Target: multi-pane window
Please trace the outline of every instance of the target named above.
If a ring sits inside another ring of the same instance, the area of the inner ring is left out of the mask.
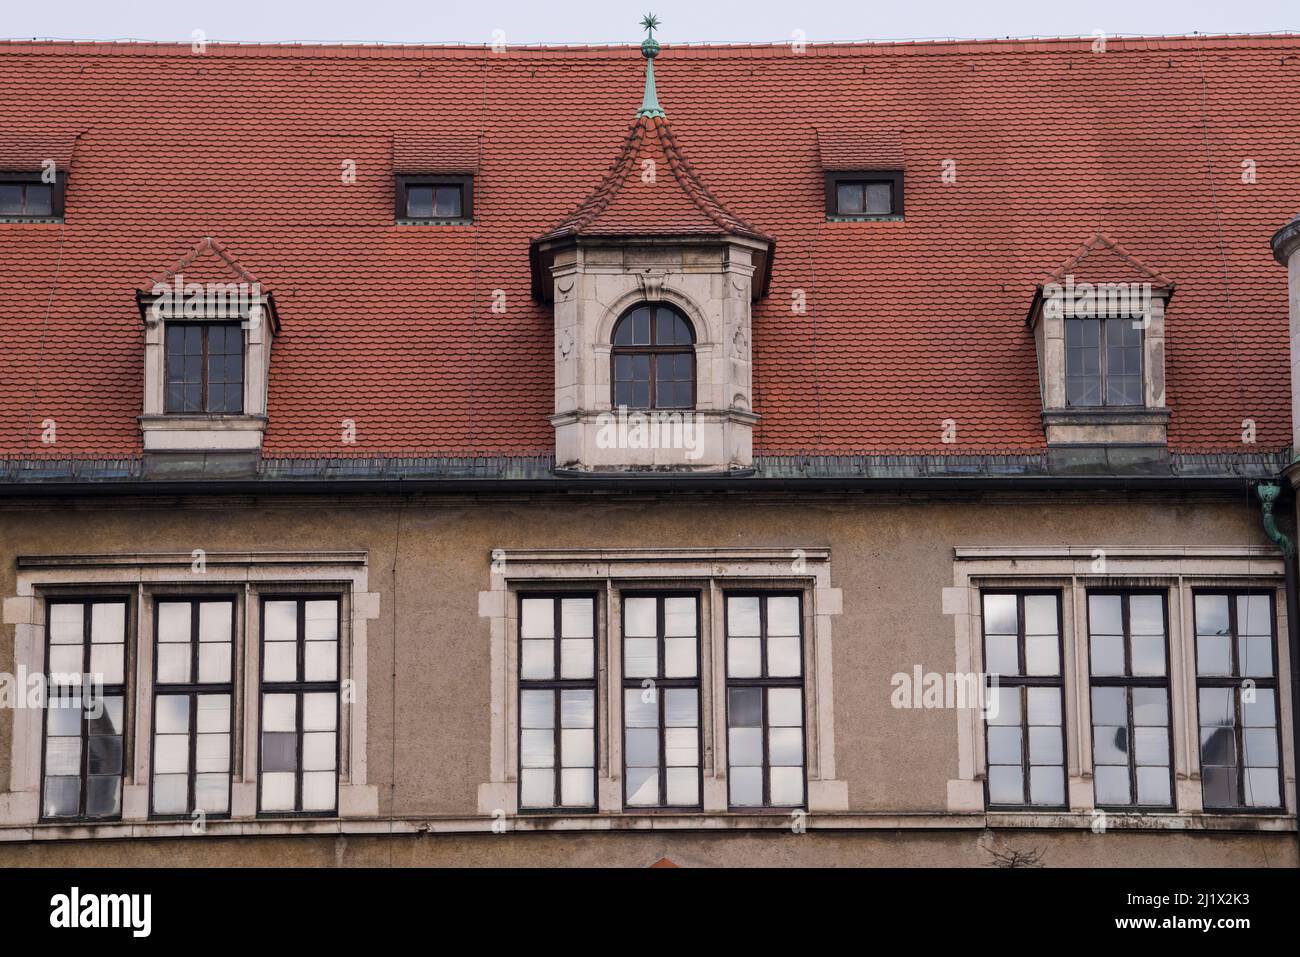
[[[1271,594],[1238,592],[1197,592],[1194,599],[1199,724],[1203,807],[1210,809],[1281,807],[1281,776],[1273,601]]]
[[[229,814],[232,752],[233,643],[234,601],[227,599],[158,599],[156,613],[154,728],[152,763],[151,811],[155,816],[188,815],[198,810],[211,817]]]
[[[825,199],[826,213],[829,218],[862,219],[895,217],[903,215],[903,172],[898,170],[828,171],[825,175]]]
[[[1062,660],[1059,597],[1056,593],[1013,592],[1003,593],[985,592],[983,598],[984,669],[990,683],[986,722],[987,780],[988,802],[991,806],[1064,806],[1066,802],[1064,746]]]
[[[452,176],[399,176],[397,180],[397,203],[396,216],[399,221],[470,222],[472,217],[472,177],[465,175]]]
[[[0,217],[30,218],[51,218],[55,216],[56,185],[41,182],[5,181],[0,183]]]
[[[124,727],[126,688],[126,602],[123,598],[98,600],[53,600],[49,603],[46,653],[48,698],[45,716],[42,817],[46,819],[108,819],[120,817],[124,760]]]
[[[622,317],[614,328],[611,360],[613,365],[612,386],[613,406],[637,409],[690,409],[695,403],[695,372],[694,339],[689,321],[674,308],[664,303],[638,306]]]
[[[625,804],[629,807],[699,807],[701,802],[699,699],[699,602],[697,594],[670,594],[648,595],[625,594],[622,601],[624,697],[624,760]]]
[[[239,323],[208,324],[172,322],[166,326],[166,366],[165,409],[166,413],[196,413],[237,414],[243,411],[244,374],[243,331]]]
[[[1088,614],[1095,799],[1100,807],[1168,807],[1172,805],[1170,710],[1165,602],[1163,594],[1121,593],[1089,593]]]
[[[332,814],[337,807],[339,696],[339,601],[331,597],[266,598],[262,603],[260,785],[259,808],[262,813]]]
[[[803,806],[805,798],[803,663],[801,598],[796,594],[753,594],[729,593],[726,599],[726,649],[729,805],[734,808]]]
[[[595,678],[595,597],[587,594],[564,595],[524,595],[520,596],[519,707],[519,807],[526,810],[595,808],[596,683]]]
[[[1118,318],[1069,318],[1065,319],[1066,341],[1066,397],[1068,405],[1083,407],[1122,406],[1139,406],[1143,404],[1141,322],[1130,317]]]

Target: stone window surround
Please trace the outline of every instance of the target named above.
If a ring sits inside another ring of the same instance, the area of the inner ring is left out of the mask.
[[[1165,384],[1165,307],[1170,291],[1156,288],[1151,291],[1150,314],[1142,331],[1142,358],[1143,404],[1139,406],[1071,407],[1066,403],[1066,378],[1065,317],[1047,315],[1040,290],[1030,317],[1036,344],[1045,435],[1049,446],[1090,445],[1166,445],[1169,411],[1166,407]]]
[[[192,553],[19,557],[16,594],[3,600],[3,621],[15,628],[14,667],[30,674],[44,673],[46,598],[62,594],[130,596],[127,687],[130,704],[121,821],[100,824],[83,821],[39,823],[41,792],[42,711],[25,707],[13,709],[9,790],[0,797],[0,840],[190,835],[192,821],[162,822],[149,821],[155,599],[183,594],[189,597],[233,595],[236,601],[234,743],[231,819],[207,822],[207,834],[286,832],[284,825],[310,826],[311,820],[288,822],[257,818],[257,730],[260,688],[259,595],[286,592],[338,597],[341,603],[341,683],[350,680],[353,694],[340,697],[339,818],[374,818],[378,813],[378,788],[367,783],[367,623],[378,617],[379,595],[369,592],[366,552],[287,552],[237,553],[207,552],[205,573],[192,573]]]
[[[239,414],[167,413],[165,403],[166,379],[166,328],[169,324],[190,323],[234,322],[230,317],[208,316],[172,316],[154,319],[150,312],[154,296],[141,296],[140,305],[145,331],[143,413],[138,419],[142,429],[145,451],[256,451],[261,449],[267,423],[267,397],[271,350],[278,323],[273,299],[266,293],[257,299],[263,320],[252,324],[246,319],[241,321],[244,343],[244,381],[243,412]]]
[[[1245,587],[1274,589],[1277,635],[1287,634],[1283,558],[1272,548],[1255,546],[1227,547],[980,546],[954,548],[954,586],[944,589],[943,610],[954,618],[957,672],[982,671],[982,589],[1004,587],[1059,588],[1062,603],[1067,773],[1069,812],[1025,810],[989,812],[986,817],[1002,826],[1036,826],[1074,817],[1078,827],[1092,827],[1094,808],[1086,605],[1086,591],[1091,588],[1160,588],[1167,593],[1175,812],[1107,812],[1107,826],[1124,826],[1127,817],[1134,826],[1244,828],[1293,831],[1296,802],[1295,770],[1291,765],[1293,727],[1289,695],[1285,694],[1290,667],[1287,641],[1278,642],[1278,678],[1285,807],[1278,812],[1204,812],[1201,802],[1194,638],[1191,631],[1193,589]],[[983,812],[986,765],[982,717],[977,709],[957,709],[958,777],[948,782],[949,812]],[[1106,572],[1093,571],[1097,551],[1105,554]]]
[[[797,548],[733,548],[493,550],[490,588],[479,593],[479,614],[491,623],[491,718],[490,779],[479,787],[479,813],[498,819],[517,816],[517,696],[518,594],[529,590],[597,592],[597,812],[548,813],[535,824],[527,811],[511,822],[511,826],[589,829],[601,826],[594,818],[644,819],[650,827],[671,820],[671,827],[711,827],[724,817],[734,827],[737,819],[778,821],[787,828],[793,813],[783,810],[728,811],[725,701],[723,592],[734,589],[796,589],[804,594],[807,814],[848,811],[847,782],[835,779],[831,629],[832,618],[841,613],[842,595],[831,583],[829,548]],[[620,633],[619,592],[623,588],[699,589],[701,596],[701,710],[703,811],[624,810],[622,790],[622,697]]]

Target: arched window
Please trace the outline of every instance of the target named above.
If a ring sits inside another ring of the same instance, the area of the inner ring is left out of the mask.
[[[623,315],[614,328],[612,355],[612,402],[615,407],[624,406],[636,409],[688,409],[695,405],[695,373],[694,336],[690,323],[680,311],[664,303],[637,305]]]

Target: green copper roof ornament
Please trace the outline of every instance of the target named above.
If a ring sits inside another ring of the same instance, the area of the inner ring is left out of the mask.
[[[653,35],[654,30],[660,25],[660,21],[651,13],[642,18],[640,23],[647,33],[647,38],[641,43],[641,51],[646,60],[646,75],[643,101],[637,115],[639,117],[667,117],[657,98],[653,66],[653,60],[659,53],[660,45]]]

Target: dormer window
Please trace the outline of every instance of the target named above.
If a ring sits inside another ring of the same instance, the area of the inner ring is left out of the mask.
[[[399,175],[397,179],[396,214],[399,222],[410,223],[467,223],[472,221],[472,176],[421,176]]]
[[[1066,344],[1066,401],[1070,407],[1143,406],[1142,353],[1142,318],[1137,317],[1120,318],[1067,318],[1065,322]]]
[[[825,172],[826,212],[828,217],[834,219],[874,219],[900,217],[903,211],[903,173],[899,171]]]
[[[44,181],[41,173],[19,174],[9,173],[0,178],[0,220],[38,220],[57,221],[63,218],[63,174],[58,174],[53,182]]]
[[[615,326],[611,353],[613,406],[634,409],[690,409],[695,403],[695,370],[694,337],[689,321],[675,308],[665,303],[637,305],[622,317]]]
[[[165,412],[169,414],[197,413],[218,414],[240,414],[243,410],[244,375],[244,334],[240,323],[203,324],[195,323],[168,324],[166,331],[166,383]]]

